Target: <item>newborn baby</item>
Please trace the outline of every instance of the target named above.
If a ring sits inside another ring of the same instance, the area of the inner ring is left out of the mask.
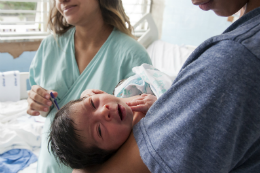
[[[112,156],[115,152],[127,139],[134,125],[144,117],[146,113],[153,103],[157,100],[156,96],[149,94],[144,94],[127,98],[119,98],[98,90],[99,91],[88,97],[84,97],[77,100],[72,101],[68,103],[57,112],[54,119],[50,130],[49,143],[50,148],[54,154],[60,161],[66,165],[76,169],[84,168],[94,166],[102,163]]]

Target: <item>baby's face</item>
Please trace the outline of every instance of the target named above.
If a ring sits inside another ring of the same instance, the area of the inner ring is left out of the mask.
[[[109,94],[99,94],[83,99],[83,101],[74,104],[71,108],[72,112],[71,115],[71,119],[75,122],[76,126],[75,126],[78,131],[77,133],[81,136],[84,142],[86,147],[95,146],[105,150],[113,150],[117,149],[125,142],[129,135],[132,129],[133,113],[130,107],[121,100],[121,99]]]

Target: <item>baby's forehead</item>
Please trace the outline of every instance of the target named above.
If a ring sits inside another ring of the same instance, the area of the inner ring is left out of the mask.
[[[71,118],[72,116],[73,118],[73,115],[77,114],[83,111],[83,105],[82,107],[85,98],[83,98],[81,99],[76,100],[73,102],[74,103],[70,105],[68,110]]]

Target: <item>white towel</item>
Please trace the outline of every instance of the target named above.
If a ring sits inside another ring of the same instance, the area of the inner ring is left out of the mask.
[[[144,93],[151,94],[153,94],[158,98],[169,89],[173,81],[169,76],[155,68],[151,65],[145,63],[140,66],[135,67],[131,70],[136,74],[127,79],[121,84],[117,87],[115,88],[114,95],[117,97],[124,97],[122,98],[133,96]]]
[[[34,152],[40,149],[41,143],[41,133],[45,119],[40,116],[31,116],[26,113],[28,104],[26,100],[21,100],[16,102],[0,102],[0,154],[12,149],[27,149]]]

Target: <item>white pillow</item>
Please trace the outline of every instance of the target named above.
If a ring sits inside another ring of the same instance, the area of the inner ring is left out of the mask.
[[[147,51],[152,61],[154,67],[170,76],[170,77],[173,81],[176,77],[179,71],[186,60],[196,47],[192,46],[181,46],[172,44],[159,40],[158,40],[154,42],[147,48]]]

